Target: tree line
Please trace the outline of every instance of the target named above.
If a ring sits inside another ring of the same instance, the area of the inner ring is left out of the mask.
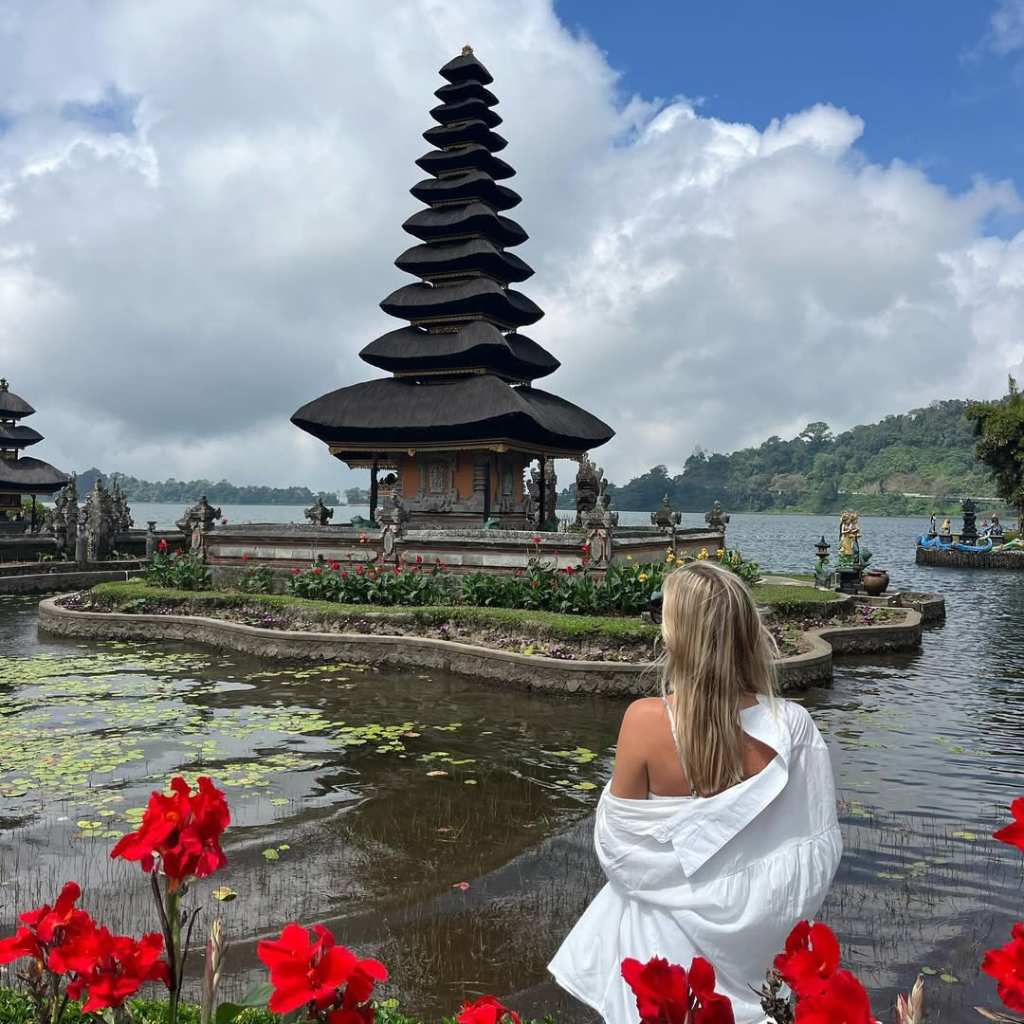
[[[826,422],[814,421],[789,441],[773,435],[759,445],[724,454],[709,453],[697,446],[676,474],[661,464],[621,485],[608,486],[614,507],[625,510],[654,510],[666,493],[674,508],[684,511],[706,511],[715,499],[734,511],[768,511],[835,512],[846,506],[876,514],[921,514],[953,508],[962,496],[997,498],[997,490],[988,470],[975,455],[975,424],[968,414],[971,402],[947,400],[835,434]],[[561,492],[559,504],[565,508],[575,505],[575,484]]]

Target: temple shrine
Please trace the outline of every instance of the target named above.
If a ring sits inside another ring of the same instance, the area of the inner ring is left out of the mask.
[[[30,494],[33,499],[29,530],[34,532],[36,524],[35,496],[53,494],[65,486],[71,478],[46,462],[20,454],[24,449],[43,440],[43,435],[19,421],[35,413],[35,409],[21,397],[11,392],[6,379],[0,379],[0,519],[7,520],[12,518],[20,522],[24,518],[23,497]]]
[[[359,355],[366,362],[393,375],[337,389],[306,404],[293,415],[292,423],[328,444],[331,454],[351,467],[371,470],[371,516],[377,517],[378,504],[413,528],[498,526],[523,530],[553,517],[550,459],[581,459],[587,451],[608,441],[615,431],[587,411],[532,384],[560,367],[557,359],[518,329],[537,323],[544,312],[513,286],[531,277],[533,270],[509,249],[527,240],[526,231],[503,213],[520,203],[520,196],[500,182],[515,175],[512,167],[495,155],[508,144],[494,129],[501,122],[489,72],[468,47],[439,71],[445,82],[434,94],[441,102],[429,112],[437,123],[423,134],[433,148],[415,163],[430,176],[410,190],[427,208],[412,215],[402,227],[418,241],[395,260],[397,267],[421,280],[399,287],[379,304],[385,313],[409,323],[370,342]],[[535,459],[539,464],[533,498],[524,486],[524,473]]]

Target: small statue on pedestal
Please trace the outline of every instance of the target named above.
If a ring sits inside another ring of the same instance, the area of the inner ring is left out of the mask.
[[[110,493],[114,529],[114,533],[125,533],[132,529],[134,523],[125,493],[122,489],[116,477],[112,481]]]
[[[711,530],[725,532],[726,527],[730,520],[730,515],[723,512],[720,502],[715,499],[711,511],[705,514],[704,518],[707,526]]]
[[[588,515],[595,509],[604,477],[604,470],[592,462],[586,453],[580,459],[579,467],[576,477],[576,525],[583,525]]]
[[[318,495],[313,505],[305,510],[304,515],[307,520],[314,526],[327,526],[334,515],[334,509],[326,506],[322,500],[322,497]]]
[[[974,501],[968,497],[963,500],[961,504],[963,523],[960,535],[960,539],[961,543],[972,545],[976,543],[978,536],[976,521],[976,507]]]
[[[679,526],[681,522],[681,513],[672,510],[667,492],[663,497],[659,508],[650,517],[652,525],[665,529],[671,530],[675,526]]]
[[[93,489],[87,499],[84,511],[87,557],[88,561],[93,562],[108,560],[113,554],[113,538],[115,530],[115,512],[111,496],[104,486],[100,478],[97,478]]]

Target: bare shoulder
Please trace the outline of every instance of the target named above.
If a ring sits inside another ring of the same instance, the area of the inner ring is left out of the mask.
[[[666,712],[663,700],[659,697],[640,698],[631,703],[624,714],[622,724],[623,730],[635,728],[647,728],[655,716],[664,717]]]

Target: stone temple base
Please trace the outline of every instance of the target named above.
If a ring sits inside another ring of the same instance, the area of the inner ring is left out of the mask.
[[[584,558],[583,545],[589,545],[588,560],[591,570],[602,574],[611,563],[630,561],[644,563],[664,561],[669,550],[677,556],[696,555],[703,549],[711,553],[725,545],[725,532],[705,529],[668,529],[637,527],[568,533],[521,530],[355,528],[345,525],[319,527],[294,524],[260,524],[217,527],[205,536],[207,560],[216,578],[229,581],[235,574],[259,564],[284,572],[307,567],[320,558],[327,563],[393,565],[421,560],[427,566],[442,564],[452,572],[490,571],[502,574],[525,569],[533,557],[557,568],[578,567]]]

